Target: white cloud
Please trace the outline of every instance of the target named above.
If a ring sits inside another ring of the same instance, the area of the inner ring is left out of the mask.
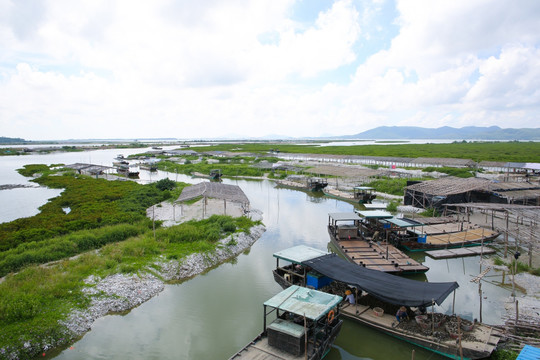
[[[217,136],[232,133],[259,136],[271,133],[293,136],[314,136],[325,133],[351,134],[381,125],[461,126],[474,124],[534,127],[539,114],[540,56],[540,1],[526,0],[519,5],[496,1],[397,1],[398,18],[393,20],[386,3],[351,0],[336,1],[327,9],[315,9],[316,18],[310,22],[298,22],[293,15],[294,0],[273,1],[245,0],[199,2],[164,0],[145,2],[121,0],[70,1],[46,0],[40,2],[0,0],[0,135],[33,138],[60,138],[169,136],[186,137]],[[382,39],[389,47],[375,50],[364,60],[370,39],[392,33],[384,30],[398,23],[399,31],[393,39]]]

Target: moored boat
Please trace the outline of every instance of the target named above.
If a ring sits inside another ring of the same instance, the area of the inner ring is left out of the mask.
[[[366,228],[365,221],[368,216],[376,216],[379,218],[391,218],[392,214],[382,211],[371,211],[366,213],[366,217],[362,218],[355,212],[347,213],[329,213],[329,219],[328,230],[331,243],[341,256],[352,263],[368,268],[390,273],[408,274],[413,273],[422,273],[428,271],[428,267],[411,258],[388,242],[382,232],[371,232]],[[367,215],[369,213],[373,215]]]
[[[330,349],[342,326],[343,320],[340,319],[339,305],[342,300],[341,296],[326,293],[298,286],[290,286],[264,303],[263,331],[252,341],[228,359],[237,359],[268,360],[273,359],[288,360],[299,359],[318,360],[323,359]],[[275,320],[269,323],[268,315],[272,315],[275,311]]]
[[[356,203],[361,204],[371,204],[372,200],[375,199],[374,188],[361,186],[357,186],[353,188],[353,191],[345,191],[332,188],[327,188],[323,190],[324,194],[330,197],[336,198],[342,200]]]
[[[333,293],[344,294],[347,289],[352,289],[354,293],[354,303],[341,307],[341,315],[389,335],[453,359],[477,359],[489,357],[502,336],[497,329],[481,323],[460,319],[456,316],[430,312],[425,312],[414,317],[411,310],[410,320],[398,322],[395,314],[397,309],[402,306],[414,307],[417,312],[433,304],[440,304],[454,291],[460,286],[455,282],[430,283],[404,278],[378,271],[356,266],[333,254],[301,245],[274,253],[276,259],[276,268],[273,272],[274,278],[282,288],[295,285],[313,287]],[[279,262],[284,260],[287,264],[283,265]]]
[[[323,190],[328,184],[327,180],[323,178],[309,177],[311,178],[302,178],[296,179],[290,178],[282,180],[276,180],[276,185],[279,187],[318,192]]]

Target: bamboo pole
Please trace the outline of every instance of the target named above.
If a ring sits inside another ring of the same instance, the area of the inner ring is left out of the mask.
[[[305,360],[309,359],[308,358],[308,341],[307,324],[307,320],[304,312],[304,324],[305,342]]]
[[[461,337],[461,319],[458,315],[457,321],[458,319],[458,337],[459,347],[460,355],[460,359],[463,360],[463,351]]]

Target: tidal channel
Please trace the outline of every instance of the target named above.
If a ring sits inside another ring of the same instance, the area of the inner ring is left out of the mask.
[[[272,253],[300,244],[326,250],[330,241],[327,231],[328,213],[353,211],[353,205],[333,199],[294,190],[276,188],[271,180],[257,180],[225,179],[225,183],[238,184],[250,199],[251,207],[261,210],[267,230],[249,251],[205,273],[180,283],[167,285],[162,293],[126,314],[106,316],[97,320],[90,331],[78,341],[55,355],[56,359],[227,359],[262,331],[263,302],[281,290],[272,278],[272,269],[277,265]],[[480,304],[482,300],[482,321],[491,324],[500,324],[505,303],[512,290],[510,280],[503,272],[492,270],[483,278],[481,295],[476,284],[469,281],[480,272],[479,257],[473,257],[445,260],[434,260],[420,253],[413,256],[431,268],[427,273],[415,279],[427,281],[458,281],[460,288],[456,291],[455,312],[467,319],[479,318]],[[332,360],[345,359],[410,359],[414,348],[416,360],[444,359],[439,355],[396,339],[346,319],[345,324],[332,349],[325,359]],[[120,150],[100,150],[78,153],[63,153],[0,158],[0,184],[28,184],[28,180],[14,171],[26,164],[39,163],[47,164],[84,162],[110,166]],[[23,188],[0,191],[0,202],[17,204],[18,199],[33,199],[19,206],[16,217],[31,216],[49,198],[57,195],[60,191],[43,188]],[[203,180],[164,172],[152,173],[141,170],[141,183],[165,178],[196,184]],[[437,311],[452,314],[453,299],[451,294]],[[14,216],[3,207],[0,222],[11,221]],[[123,155],[144,152],[144,149],[123,149]]]

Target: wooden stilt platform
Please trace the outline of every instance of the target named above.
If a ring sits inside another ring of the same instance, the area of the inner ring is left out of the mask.
[[[495,250],[487,247],[483,247],[477,246],[479,247],[466,247],[450,249],[436,250],[426,251],[425,253],[429,256],[435,259],[442,259],[462,257],[471,256],[476,256],[482,254],[492,254],[496,252]]]

